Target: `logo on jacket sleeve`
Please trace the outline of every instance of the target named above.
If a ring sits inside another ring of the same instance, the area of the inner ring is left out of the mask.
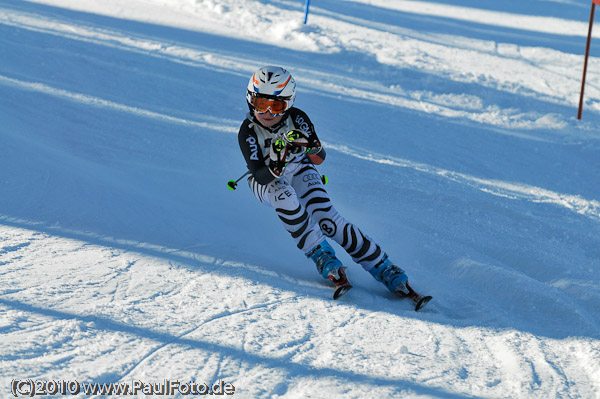
[[[250,159],[258,161],[259,160],[258,153],[258,147],[256,139],[253,137],[249,137],[245,140],[249,145],[250,150],[251,152]]]
[[[297,115],[294,122],[297,128],[301,129],[305,132],[310,136],[312,132],[309,125],[301,115]]]

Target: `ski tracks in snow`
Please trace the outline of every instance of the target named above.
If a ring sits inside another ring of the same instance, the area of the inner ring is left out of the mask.
[[[580,365],[559,363],[557,359],[598,351],[597,341],[573,338],[566,341],[536,337],[531,333],[508,329],[503,332],[486,326],[469,326],[445,312],[416,313],[397,299],[386,298],[385,290],[368,293],[358,285],[344,300],[331,301],[332,288],[322,283],[306,282],[256,266],[211,258],[192,251],[157,247],[142,243],[120,242],[121,250],[106,245],[111,239],[89,236],[90,243],[5,225],[0,229],[8,244],[2,256],[22,252],[24,257],[5,260],[3,280],[14,280],[13,288],[2,293],[3,327],[7,342],[18,342],[17,335],[30,337],[5,358],[9,366],[25,355],[43,365],[34,372],[42,376],[46,371],[76,373],[81,379],[108,382],[119,380],[162,380],[167,371],[181,377],[210,383],[219,378],[235,383],[241,394],[254,397],[297,392],[308,393],[332,384],[336,395],[358,398],[373,392],[383,396],[452,398],[488,396],[510,392],[530,396],[534,392],[570,388],[569,376],[577,375],[578,384],[593,379],[593,363],[587,357]],[[38,335],[64,328],[64,331],[40,346]],[[103,359],[102,375],[95,374],[94,358]],[[39,280],[38,275],[51,270],[51,279]],[[43,266],[34,264],[35,259],[45,259]],[[63,354],[57,357],[47,356],[47,352]]]
[[[266,308],[266,310],[284,301],[290,300],[292,298],[284,298],[273,302],[260,304],[250,307],[246,307],[233,311],[228,310],[209,317],[204,320],[198,325],[193,326],[191,329],[176,337],[174,337],[172,341],[168,342],[162,343],[146,353],[142,358],[134,363],[130,368],[126,370],[119,376],[119,380],[134,380],[135,370],[142,367],[143,363],[152,357],[157,355],[158,352],[170,345],[181,345],[186,346],[183,340],[191,336],[209,323],[215,322],[227,317],[233,317],[242,313],[250,313],[256,310]],[[213,376],[209,381],[216,381],[220,378],[219,371],[220,367],[218,367]]]

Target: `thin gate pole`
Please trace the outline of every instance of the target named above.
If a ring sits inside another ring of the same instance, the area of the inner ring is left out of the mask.
[[[304,25],[305,23],[306,25],[309,12],[310,0],[306,0],[305,3],[305,8]]]
[[[586,45],[584,64],[580,97],[578,113],[577,119],[581,119],[582,115],[582,111],[584,95],[584,91],[586,75],[587,71],[588,59],[590,50],[592,30],[596,3],[600,4],[600,0],[592,0],[592,4],[591,8],[588,35]]]

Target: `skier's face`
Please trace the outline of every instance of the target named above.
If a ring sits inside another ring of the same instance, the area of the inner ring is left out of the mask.
[[[280,122],[283,117],[283,115],[273,115],[268,111],[264,113],[261,113],[255,112],[255,117],[261,125],[268,128],[274,126]]]

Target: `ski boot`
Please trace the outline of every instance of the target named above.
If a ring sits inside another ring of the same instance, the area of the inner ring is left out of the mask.
[[[419,294],[412,289],[408,282],[408,278],[404,271],[398,267],[392,264],[386,254],[383,259],[368,272],[378,281],[382,282],[391,292],[396,294],[401,297],[411,299],[415,305],[415,311],[419,310],[429,302],[433,298],[430,296],[426,296]]]
[[[327,241],[323,241],[305,255],[314,261],[318,271],[324,278],[332,281],[337,286],[332,299],[337,299],[353,287],[348,280],[345,270],[346,269],[337,258],[333,249]]]

